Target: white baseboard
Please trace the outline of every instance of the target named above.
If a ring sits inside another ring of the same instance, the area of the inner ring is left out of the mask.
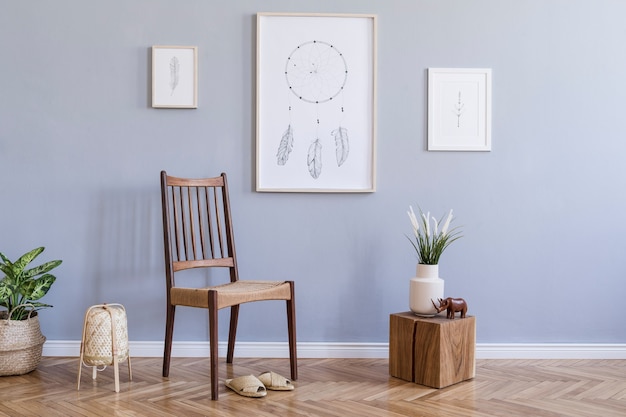
[[[626,344],[556,344],[477,344],[476,351],[476,357],[479,359],[626,359]]]
[[[476,359],[626,359],[626,344],[476,344]],[[300,342],[298,346],[298,358],[388,358],[388,343],[332,343]],[[288,358],[288,343],[236,342],[235,357],[256,358]],[[62,341],[49,340],[44,344],[43,356],[71,357],[80,355],[80,341]],[[208,342],[174,342],[172,352],[173,357],[209,357],[209,347]],[[146,341],[142,342],[134,342],[130,341],[130,352],[132,357],[161,357],[163,353],[163,342]],[[220,357],[226,357],[226,342],[219,342],[218,347]]]

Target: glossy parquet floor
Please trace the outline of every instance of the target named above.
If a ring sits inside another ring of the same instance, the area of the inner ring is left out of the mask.
[[[120,365],[120,393],[114,393],[113,371],[111,367],[99,373],[95,383],[91,378],[90,368],[83,368],[80,392],[76,390],[78,359],[45,357],[37,370],[23,376],[0,377],[0,416],[186,416],[324,416],[335,417],[358,416],[436,416],[469,417],[498,416],[553,417],[557,416],[608,417],[626,416],[626,360],[477,360],[476,378],[440,390],[427,388],[388,376],[388,361],[384,359],[299,359],[299,379],[293,392],[269,391],[265,399],[242,398],[220,384],[220,400],[211,402],[209,393],[208,360],[195,358],[173,358],[170,378],[161,378],[161,358],[132,358],[133,381],[129,383],[126,362]],[[270,369],[287,376],[289,372],[288,359],[259,359],[235,358],[235,364],[229,366],[220,358],[220,379],[250,374],[257,374]]]

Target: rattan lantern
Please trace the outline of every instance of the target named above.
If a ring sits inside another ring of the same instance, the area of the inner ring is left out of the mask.
[[[109,365],[114,366],[115,392],[119,392],[119,371],[118,366],[119,362],[128,361],[129,380],[132,380],[131,360],[130,359],[127,326],[127,320],[125,308],[120,304],[102,304],[91,306],[87,311],[85,315],[81,345],[77,389],[80,389],[80,382],[82,366],[92,367],[92,379],[96,379],[98,371],[102,371]]]

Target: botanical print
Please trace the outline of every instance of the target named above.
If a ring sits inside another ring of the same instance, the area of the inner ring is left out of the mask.
[[[179,60],[177,56],[175,56],[171,58],[170,63],[170,83],[169,85],[171,90],[171,94],[169,95],[173,95],[176,88],[179,82],[179,71],[180,69]]]
[[[152,107],[161,108],[197,108],[197,46],[165,46],[157,45],[152,47]]]

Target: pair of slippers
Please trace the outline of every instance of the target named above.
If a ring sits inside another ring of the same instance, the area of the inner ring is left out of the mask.
[[[243,376],[231,379],[224,380],[225,386],[236,392],[238,394],[247,397],[259,398],[267,396],[267,390],[282,391],[290,391],[295,388],[291,381],[276,373],[270,371],[260,374],[257,378],[253,375]]]

